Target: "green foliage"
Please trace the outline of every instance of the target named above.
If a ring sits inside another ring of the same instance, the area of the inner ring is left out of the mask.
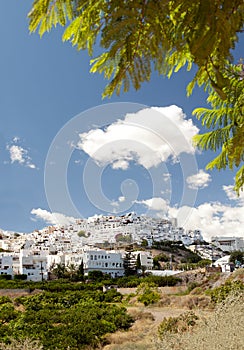
[[[181,262],[183,262],[193,264],[199,263],[202,259],[198,254],[193,252],[189,250],[187,254],[185,259],[182,260],[185,260]]]
[[[187,289],[186,294],[190,293],[190,292],[199,286],[200,285],[196,282],[192,282],[187,285]]]
[[[141,247],[145,248],[148,247],[148,241],[146,239],[142,239],[141,243]]]
[[[0,280],[11,280],[12,278],[12,276],[7,274],[1,274],[0,276]]]
[[[244,262],[244,252],[239,250],[231,252],[229,261],[235,263],[237,262],[235,261],[239,261],[242,265]]]
[[[83,281],[84,279],[84,264],[82,259],[81,263],[78,268],[75,278],[76,281]]]
[[[141,261],[140,254],[137,255],[136,266],[137,270],[141,269],[142,265],[141,266]]]
[[[112,303],[121,300],[122,296],[114,290],[109,291],[105,293],[99,290],[95,291],[89,290],[84,291],[46,292],[37,295],[25,297],[20,297],[15,299],[15,304],[22,305],[23,312],[15,312],[13,303],[6,303],[0,306],[0,335],[3,334],[2,340],[7,343],[11,342],[14,337],[17,340],[29,338],[37,339],[43,345],[43,349],[54,350],[58,349],[65,350],[68,348],[75,350],[83,349],[89,346],[92,348],[98,346],[103,340],[104,335],[109,332],[113,332],[119,329],[128,329],[133,321],[131,317],[126,313],[126,309],[119,307]],[[8,327],[6,329],[6,322]]]
[[[1,324],[3,325],[10,322],[12,320],[16,319],[18,315],[18,314],[17,310],[16,312],[14,306],[12,303],[6,302],[8,303],[1,304],[0,307],[0,326]]]
[[[94,271],[89,271],[88,274],[88,279],[91,280],[96,281],[100,281],[102,280],[104,276],[102,272],[99,270],[92,270]]]
[[[220,151],[216,158],[211,161],[207,166],[207,169],[211,169],[215,168],[219,170],[227,168],[233,169],[237,169],[235,181],[235,189],[239,194],[239,190],[243,187],[244,181],[244,166],[240,165],[244,162],[244,108],[243,104],[244,96],[244,81],[240,74],[244,66],[242,64],[236,66],[226,63],[222,75],[225,80],[225,85],[223,89],[225,96],[223,99],[213,87],[209,87],[209,95],[207,101],[211,106],[211,109],[203,108],[198,108],[193,112],[197,117],[197,118],[202,120],[202,124],[208,129],[215,129],[204,134],[195,136],[194,141],[195,145],[200,148],[206,150],[211,150],[215,152]]]
[[[219,303],[225,300],[231,293],[235,293],[239,291],[243,291],[244,289],[244,285],[242,281],[236,281],[230,282],[232,281],[227,281],[225,284],[212,290],[208,291],[208,295],[209,293],[211,297],[211,301],[215,303]]]
[[[117,243],[118,242],[129,244],[132,243],[132,235],[130,234],[124,235],[121,233],[119,234],[117,234],[115,238]]]
[[[158,331],[160,338],[162,338],[168,333],[182,333],[188,331],[194,326],[196,325],[196,321],[198,320],[198,317],[193,311],[185,313],[177,317],[173,317],[165,318],[164,319],[159,326]]]
[[[153,267],[156,268],[160,269],[161,265],[160,267],[160,262],[169,262],[169,260],[170,260],[168,256],[162,253],[160,254],[159,254],[153,258]]]
[[[87,231],[81,230],[76,234],[80,237],[87,237],[86,232]]]
[[[0,305],[8,303],[12,303],[11,299],[7,296],[0,296]]]
[[[66,264],[61,263],[60,264],[56,264],[51,271],[53,275],[54,274],[58,279],[64,278],[67,278],[68,276],[68,271],[66,266],[64,265]]]
[[[160,295],[157,289],[155,284],[151,283],[142,282],[138,287],[137,289],[137,293],[138,297],[137,299],[138,301],[143,303],[146,306],[156,303],[160,299]]]
[[[221,149],[221,153],[208,165],[208,169],[237,168],[235,187],[237,193],[244,184],[244,166],[240,166],[243,159],[243,135],[244,131],[243,116],[243,65],[231,66],[233,60],[231,52],[238,40],[238,33],[243,32],[244,16],[244,5],[243,0],[209,0],[185,1],[181,0],[167,1],[141,0],[127,1],[115,0],[111,1],[99,0],[34,0],[29,15],[29,28],[31,32],[39,31],[40,36],[58,25],[65,27],[63,41],[69,41],[79,50],[87,50],[92,57],[94,47],[98,42],[102,53],[97,57],[91,59],[91,73],[98,72],[103,74],[106,79],[110,80],[104,91],[103,96],[111,96],[115,91],[118,95],[121,90],[128,91],[131,85],[136,89],[140,88],[142,83],[151,79],[152,68],[170,78],[173,73],[178,71],[183,67],[190,71],[193,65],[197,68],[195,76],[188,86],[187,92],[190,96],[195,85],[203,86],[209,93],[208,101],[213,109],[198,109],[194,112],[198,118],[202,118],[202,123],[208,128],[216,127],[216,130],[195,137],[195,143],[199,148],[215,150]]]
[[[121,277],[114,280],[114,283],[118,285],[118,287],[122,287],[129,288],[137,287],[143,282],[151,284],[152,283],[159,287],[170,286],[174,286],[181,281],[181,279],[177,277],[171,276],[166,276],[160,277],[162,276],[157,276],[147,275],[149,276],[141,277],[135,276]]]
[[[222,92],[224,79],[221,74],[221,68],[225,66],[225,59],[231,59],[230,51],[234,46],[238,39],[236,34],[242,30],[244,6],[242,0],[237,0],[234,5],[231,1],[218,1],[214,2],[210,0],[193,2],[178,0],[169,2],[161,1],[113,1],[95,0],[87,2],[83,0],[34,0],[29,16],[30,22],[29,27],[31,32],[39,30],[40,37],[58,24],[66,27],[63,36],[63,41],[70,41],[78,50],[87,49],[91,56],[97,39],[103,51],[101,55],[91,61],[92,65],[91,71],[103,73],[105,77],[112,80],[105,90],[104,95],[111,95],[115,90],[118,94],[123,86],[124,91],[128,91],[131,82],[135,89],[140,89],[141,83],[150,79],[152,66],[162,74],[170,75],[187,64],[187,70],[191,69],[193,62],[199,67],[191,87],[196,83],[202,85],[211,82]]]
[[[22,281],[27,280],[27,275],[25,274],[17,274],[19,275],[14,275],[14,280],[21,280]]]
[[[120,293],[114,288],[113,288],[109,289],[109,290],[105,292],[104,301],[107,302],[121,302],[123,297],[121,293]]]
[[[183,250],[187,250],[187,249],[183,244],[181,241],[171,241],[163,240],[161,241],[154,241],[152,247],[154,249],[156,249],[166,251],[172,253],[176,252],[180,249]]]

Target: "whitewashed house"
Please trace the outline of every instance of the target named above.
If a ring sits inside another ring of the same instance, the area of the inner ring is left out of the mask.
[[[244,251],[244,241],[243,237],[220,237],[216,236],[218,237],[213,237],[211,238],[212,244],[213,244],[218,248],[223,249],[221,250],[231,252],[237,250]]]
[[[86,275],[91,271],[98,270],[113,277],[119,277],[124,275],[124,267],[123,262],[122,253],[118,251],[109,251],[93,248],[94,249],[90,249],[84,250],[83,257],[84,271]]]
[[[26,274],[27,276],[27,280],[35,281],[37,282],[38,281],[47,280],[48,276],[47,269],[47,252],[45,251],[33,251],[25,249],[21,249],[20,252],[19,258],[20,262],[20,271],[19,269],[20,274]]]
[[[0,253],[0,275],[9,275],[13,276],[13,258],[11,254],[12,253]]]
[[[215,261],[214,264],[215,267],[221,267],[223,273],[224,272],[232,272],[234,269],[234,264],[229,262],[230,256],[231,255],[227,255]]]

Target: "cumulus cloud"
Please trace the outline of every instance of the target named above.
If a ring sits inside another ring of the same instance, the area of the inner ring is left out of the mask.
[[[230,200],[233,200],[237,202],[237,203],[244,204],[244,192],[242,191],[240,191],[239,197],[234,190],[234,186],[232,185],[225,185],[224,184],[223,189],[225,192],[227,196]]]
[[[99,129],[93,129],[86,133],[79,134],[80,140],[77,147],[85,152],[101,166],[112,164],[113,169],[128,169],[129,162],[133,161],[143,166],[148,169],[151,167],[159,165],[161,162],[166,161],[170,158],[175,159],[183,152],[194,154],[195,151],[192,145],[192,137],[198,133],[199,129],[193,124],[191,119],[187,120],[181,108],[173,105],[168,107],[156,107],[146,108],[136,113],[126,115],[124,119],[116,122],[108,126],[105,130]]]
[[[6,147],[9,152],[10,159],[11,163],[15,163],[15,162],[21,165],[28,167],[32,169],[36,169],[36,165],[33,163],[31,158],[28,154],[28,151],[19,145],[17,144],[20,142],[20,138],[16,137],[14,137],[12,143],[7,145],[7,147]]]
[[[200,189],[204,188],[208,186],[210,181],[211,181],[211,175],[202,170],[201,170],[196,174],[194,174],[188,177],[187,177],[186,181],[187,183],[189,188],[194,189]]]
[[[121,203],[122,203],[126,201],[126,197],[125,196],[121,196],[117,198],[119,199],[117,200],[115,200],[111,202],[111,205],[114,207],[119,208]]]
[[[160,197],[154,197],[149,199],[140,201],[136,201],[137,204],[141,204],[145,206],[150,210],[157,211],[167,212],[169,207],[168,206],[167,201]]]
[[[223,186],[223,189],[229,198],[234,201],[235,206],[230,205],[217,202],[203,203],[195,207],[183,206],[178,208],[170,206],[167,201],[162,198],[158,197],[140,201],[136,201],[137,204],[141,204],[145,206],[150,210],[154,210],[159,217],[164,217],[166,213],[168,218],[177,218],[178,226],[181,226],[188,230],[200,229],[205,240],[210,241],[212,236],[233,236],[244,237],[244,196],[243,192],[238,199],[233,191],[233,186]]]
[[[178,226],[182,226],[186,229],[200,229],[203,235],[206,240],[210,240],[212,236],[239,236],[243,237],[244,217],[244,206],[231,207],[231,206],[219,203],[203,203],[197,207],[192,208],[185,206],[178,208],[169,208],[169,217],[176,217],[178,222]],[[189,218],[186,221],[186,216]]]
[[[35,216],[38,219],[40,219],[44,221],[48,224],[55,225],[66,225],[75,223],[75,219],[76,220],[74,217],[70,217],[60,213],[52,213],[46,210],[39,208],[35,209],[33,209],[31,210],[31,214]]]

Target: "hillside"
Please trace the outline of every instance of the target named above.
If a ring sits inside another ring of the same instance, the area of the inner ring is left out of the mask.
[[[239,350],[242,348],[244,336],[243,329],[244,316],[243,289],[238,293],[236,297],[231,296],[223,303],[215,305],[211,300],[211,295],[205,291],[215,290],[215,287],[224,286],[237,281],[237,283],[244,283],[244,269],[240,269],[231,274],[216,273],[206,274],[203,270],[195,271],[186,271],[180,274],[182,281],[181,286],[175,287],[165,287],[160,289],[161,296],[159,302],[153,305],[147,307],[131,303],[127,308],[129,312],[136,317],[136,321],[132,327],[126,333],[122,332],[117,332],[109,336],[108,340],[110,344],[105,346],[102,350],[187,350],[213,350],[217,349],[230,350],[228,349]],[[166,319],[169,320],[168,326],[173,327],[174,322],[179,322],[179,327],[183,327],[184,331],[165,333],[164,338],[159,337],[158,330],[161,323]],[[184,316],[186,321],[194,323],[194,315],[198,318],[194,327],[188,326],[184,324]],[[188,279],[188,284],[184,283]],[[238,322],[233,322],[233,320],[238,320]],[[205,336],[211,334],[211,337]]]

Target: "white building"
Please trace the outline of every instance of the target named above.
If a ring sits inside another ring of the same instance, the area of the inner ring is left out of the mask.
[[[212,244],[213,244],[218,248],[223,249],[221,250],[231,252],[237,250],[244,251],[244,241],[243,237],[220,237],[216,236],[211,238]]]
[[[142,251],[132,251],[131,254],[136,260],[139,254],[140,258],[140,261],[141,267],[145,268],[147,270],[152,270],[153,266],[153,258],[151,253],[150,252]]]
[[[90,249],[84,250],[83,257],[84,271],[86,275],[91,271],[98,270],[113,277],[119,277],[124,275],[124,267],[123,262],[122,253],[118,251],[108,251],[100,249],[95,249],[97,248],[92,249],[88,248]]]
[[[9,253],[0,253],[0,275],[6,274],[9,275],[13,276],[13,258],[11,254]]]
[[[45,251],[37,251],[37,252],[25,249],[21,249],[19,257],[20,264],[20,268],[19,270],[20,274],[26,274],[27,276],[27,280],[36,281],[34,282],[45,280],[47,280],[48,276],[47,269],[47,255]]]
[[[227,255],[215,261],[214,264],[215,267],[221,267],[223,273],[224,272],[232,272],[234,269],[234,264],[229,262],[230,255]]]

